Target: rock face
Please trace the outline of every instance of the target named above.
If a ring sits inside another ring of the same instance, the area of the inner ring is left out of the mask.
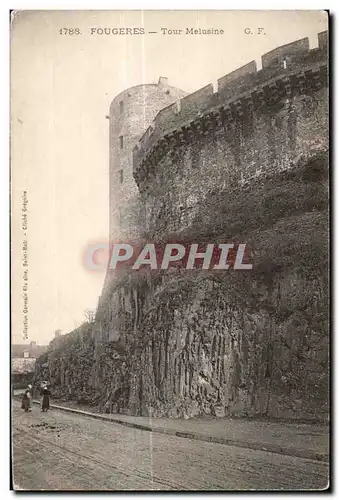
[[[160,112],[152,132],[142,138],[134,156],[134,174],[146,214],[144,231],[146,239],[164,241],[171,235],[193,243],[245,242],[252,251],[253,271],[174,270],[138,273],[123,272],[106,281],[105,294],[101,298],[95,322],[65,336],[58,345],[55,340],[48,353],[46,370],[57,392],[75,399],[87,398],[108,411],[120,411],[133,414],[189,418],[204,415],[326,419],[328,408],[328,212],[328,118],[326,37],[321,33],[318,48],[310,52],[305,41],[280,48],[263,57],[263,70],[257,73],[251,64],[232,76],[220,80],[220,92],[211,96],[206,89],[183,99],[179,113],[167,108],[163,118]],[[288,60],[289,72],[282,71],[282,61]]]

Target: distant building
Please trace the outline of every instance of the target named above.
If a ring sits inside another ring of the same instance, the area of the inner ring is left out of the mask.
[[[12,379],[14,387],[20,388],[32,382],[35,370],[36,359],[47,350],[48,346],[40,346],[34,341],[32,341],[28,344],[12,344]]]
[[[37,358],[47,350],[48,346],[39,346],[35,341],[31,341],[30,344],[13,344],[12,347],[12,359],[17,358]]]

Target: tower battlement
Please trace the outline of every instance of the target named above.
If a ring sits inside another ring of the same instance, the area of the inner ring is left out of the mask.
[[[147,172],[146,163],[152,163],[168,145],[190,141],[193,135],[204,133],[218,124],[225,126],[238,117],[242,116],[254,109],[262,108],[266,104],[272,104],[297,92],[303,93],[327,83],[327,63],[328,31],[318,33],[318,48],[309,49],[309,38],[304,38],[277,48],[265,54],[261,58],[262,69],[258,70],[254,60],[219,79],[217,91],[215,93],[211,84],[204,87],[159,111],[154,120],[135,146],[133,150],[133,165],[134,177],[139,187]]]

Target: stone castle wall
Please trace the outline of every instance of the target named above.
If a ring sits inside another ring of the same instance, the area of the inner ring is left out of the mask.
[[[147,176],[147,170],[170,150],[185,147],[203,137],[225,134],[233,149],[238,149],[238,171],[245,177],[248,169],[253,164],[253,157],[248,160],[244,157],[247,150],[246,137],[251,136],[254,129],[259,137],[264,127],[266,131],[275,127],[281,128],[282,101],[285,106],[285,114],[289,111],[291,129],[290,134],[298,136],[299,131],[295,130],[292,120],[296,121],[298,111],[302,111],[304,116],[299,119],[299,123],[303,123],[307,109],[303,112],[302,107],[292,101],[300,95],[305,108],[310,105],[315,90],[323,87],[327,79],[327,40],[325,32],[318,35],[319,47],[309,51],[309,42],[307,38],[276,49],[262,56],[262,69],[258,72],[254,61],[218,80],[218,91],[214,93],[212,84],[207,86],[188,96],[159,112],[154,121],[134,149],[134,176],[141,190],[143,189],[143,181]],[[271,173],[275,172],[275,166],[272,161],[272,150],[265,143],[262,152],[263,162],[271,165]],[[317,136],[319,131],[323,135],[323,120],[313,134],[313,126],[306,122],[300,140],[304,139],[303,135]],[[265,123],[255,121],[263,115],[269,115]],[[232,166],[226,161],[228,170],[233,170]]]

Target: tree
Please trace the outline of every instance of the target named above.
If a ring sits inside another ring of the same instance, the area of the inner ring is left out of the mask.
[[[94,311],[90,309],[85,309],[84,313],[85,317],[87,323],[94,323],[95,319],[95,311]]]

